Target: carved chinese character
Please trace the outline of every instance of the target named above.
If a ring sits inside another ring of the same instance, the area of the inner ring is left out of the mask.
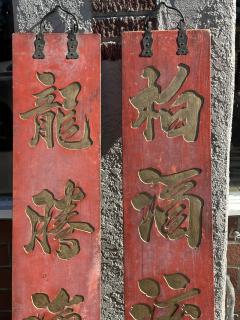
[[[44,215],[42,215],[29,206],[26,209],[26,213],[30,221],[32,230],[32,234],[30,242],[24,246],[26,252],[28,253],[34,250],[37,241],[42,248],[42,250],[47,254],[51,254],[52,250],[49,241],[49,237],[51,237],[59,242],[59,248],[57,252],[58,257],[62,259],[69,259],[75,256],[79,253],[80,249],[79,240],[70,238],[76,230],[89,233],[93,233],[94,229],[92,225],[86,222],[72,221],[72,217],[73,217],[79,214],[75,209],[77,205],[76,202],[80,201],[86,196],[80,188],[75,186],[75,183],[68,179],[65,189],[65,195],[61,200],[56,199],[52,193],[48,190],[43,190],[39,193],[33,196],[33,201],[35,205],[44,207]]]
[[[80,83],[74,82],[62,89],[58,89],[53,85],[55,82],[55,75],[49,72],[41,73],[37,73],[37,78],[41,84],[48,87],[42,91],[33,95],[36,99],[35,104],[35,108],[20,114],[20,118],[24,120],[34,117],[35,129],[35,133],[30,142],[30,146],[36,146],[41,138],[46,142],[48,148],[53,148],[54,145],[53,130],[55,116],[57,121],[56,130],[56,135],[58,143],[63,147],[69,149],[79,149],[86,148],[92,145],[90,134],[89,120],[85,117],[84,131],[82,139],[78,140],[73,140],[73,138],[80,128],[76,123],[76,107],[78,103],[77,98],[81,88]],[[59,93],[62,100],[62,102],[56,101],[56,93]]]
[[[177,75],[172,80],[168,87],[163,90],[157,82],[160,76],[160,72],[152,66],[144,67],[142,77],[148,80],[148,86],[142,90],[136,95],[129,99],[132,105],[138,112],[138,117],[132,124],[132,128],[138,128],[145,123],[146,123],[143,135],[147,141],[152,141],[154,138],[154,120],[159,119],[163,131],[170,137],[182,136],[188,142],[192,142],[197,139],[199,123],[200,113],[203,103],[203,98],[197,93],[192,90],[185,91],[176,98],[175,96],[184,83],[189,73],[189,66],[179,63]],[[172,105],[168,108],[165,106],[168,102]],[[158,104],[161,109],[155,109]],[[174,98],[174,102],[170,102]]]
[[[200,318],[201,314],[201,310],[197,305],[191,304],[186,304],[185,301],[190,299],[200,294],[200,290],[196,288],[186,290],[187,286],[189,285],[190,281],[186,276],[180,273],[176,273],[172,274],[164,275],[163,277],[168,287],[176,291],[182,291],[179,294],[172,296],[166,300],[160,300],[160,283],[153,279],[149,279],[149,278],[138,281],[138,286],[140,291],[145,295],[152,300],[150,304],[141,303],[135,304],[131,306],[130,314],[134,320],[176,320],[185,319],[185,315],[192,319],[196,319]]]
[[[144,242],[149,242],[153,222],[155,221],[156,228],[161,235],[167,239],[176,240],[185,236],[191,249],[199,246],[201,241],[201,227],[203,200],[199,197],[189,192],[195,187],[196,183],[192,178],[199,175],[201,171],[200,169],[192,169],[168,175],[164,175],[158,170],[151,168],[139,170],[139,179],[145,184],[150,184],[157,185],[161,188],[160,192],[154,195],[146,192],[142,192],[136,195],[131,202],[134,209],[143,213],[143,217],[138,229],[140,237]]]
[[[69,295],[66,290],[62,288],[57,295],[51,302],[47,294],[43,293],[36,293],[32,295],[32,302],[35,308],[40,309],[45,309],[54,316],[46,319],[53,320],[62,320],[66,319],[73,320],[80,320],[81,316],[76,312],[74,310],[74,306],[84,301],[84,297],[80,295],[75,295],[71,300]],[[33,316],[23,319],[26,320],[45,320],[45,313],[41,314],[43,315]]]

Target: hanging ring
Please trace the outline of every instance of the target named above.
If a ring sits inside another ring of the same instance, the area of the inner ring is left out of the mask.
[[[44,32],[42,30],[44,20],[45,20],[50,16],[59,10],[60,10],[67,14],[71,16],[74,21],[73,28],[70,29],[75,33],[79,32],[78,31],[78,23],[76,17],[70,12],[63,8],[59,5],[56,5],[55,7],[42,18],[40,22],[40,33]]]
[[[168,5],[164,2],[160,2],[156,7],[155,9],[150,12],[147,16],[145,20],[145,31],[148,28],[149,24],[149,20],[152,18],[156,17],[160,10],[162,6],[164,6],[168,9],[177,12],[180,17],[180,21],[182,21],[185,25],[185,20],[183,15],[180,10],[174,7],[172,7]]]
[[[168,9],[177,12],[180,17],[180,20],[177,26],[178,32],[177,40],[176,40],[178,48],[176,54],[179,55],[185,55],[188,53],[187,42],[186,26],[184,17],[180,10],[174,7],[172,7],[168,5],[164,2],[160,2],[153,11],[148,14],[145,20],[145,30],[141,44],[142,48],[142,50],[140,56],[143,57],[150,57],[153,55],[152,50],[152,46],[153,40],[151,32],[152,30],[150,19],[157,16],[158,13],[162,6],[164,6]]]

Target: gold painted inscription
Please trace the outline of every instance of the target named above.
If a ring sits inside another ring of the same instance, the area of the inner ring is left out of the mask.
[[[186,80],[191,69],[186,65],[179,63],[177,75],[173,78],[168,87],[163,90],[157,82],[160,76],[160,72],[155,67],[151,66],[144,68],[142,75],[143,78],[147,79],[148,83],[147,87],[142,90],[129,100],[131,104],[138,112],[138,118],[132,122],[132,128],[138,128],[145,123],[145,129],[143,133],[146,141],[152,141],[155,135],[154,128],[154,120],[160,119],[161,127],[168,137],[183,136],[184,140],[188,142],[193,142],[197,140],[200,116],[200,112],[203,104],[203,97],[193,90],[189,90],[184,92],[175,98],[175,96]],[[173,99],[175,99],[167,109],[165,105]],[[158,104],[161,108],[155,109]]]
[[[33,196],[33,202],[36,206],[44,208],[44,215],[41,215],[30,206],[26,207],[26,213],[31,224],[32,233],[30,241],[24,248],[27,253],[33,251],[37,242],[39,243],[44,253],[51,254],[52,250],[49,241],[49,237],[50,237],[59,242],[59,247],[56,251],[59,258],[66,260],[76,256],[80,251],[80,247],[79,240],[70,238],[76,230],[88,233],[93,233],[94,229],[92,225],[86,222],[76,221],[72,221],[73,217],[79,214],[75,209],[77,205],[76,202],[82,201],[85,196],[84,192],[72,181],[68,179],[65,189],[65,196],[60,199],[56,199],[52,192],[46,189],[43,190],[39,193]]]
[[[184,319],[186,315],[192,319],[196,319],[200,318],[201,314],[201,310],[197,305],[191,304],[186,304],[185,301],[190,299],[200,294],[200,290],[196,288],[188,289],[186,288],[189,286],[190,280],[184,274],[178,273],[172,274],[164,275],[163,278],[166,285],[173,290],[180,291],[178,294],[168,298],[169,299],[161,301],[159,297],[161,286],[159,282],[153,279],[149,279],[149,278],[138,281],[138,287],[142,294],[143,294],[152,300],[150,303],[138,303],[131,306],[130,314],[134,320],[149,320],[153,319],[162,320],[177,320]]]
[[[84,297],[80,295],[75,295],[72,299],[66,290],[62,288],[54,299],[51,302],[48,295],[44,293],[36,293],[32,295],[32,303],[36,309],[42,309],[47,310],[47,312],[54,315],[50,318],[46,319],[55,320],[59,319],[63,320],[65,319],[74,320],[81,320],[81,316],[76,312],[74,312],[74,306],[84,301]],[[24,319],[25,320],[41,320],[45,319],[45,311],[43,315],[31,316]]]
[[[153,195],[147,192],[138,193],[131,201],[133,208],[144,215],[138,228],[140,237],[145,242],[149,242],[153,223],[154,221],[157,230],[164,238],[172,240],[177,240],[185,236],[187,238],[188,244],[191,248],[195,248],[199,246],[201,241],[202,227],[202,216],[203,200],[199,197],[189,192],[196,186],[196,182],[192,178],[199,175],[201,171],[200,169],[192,169],[168,175],[164,175],[159,171],[153,168],[147,168],[139,171],[139,180],[145,184],[159,185],[161,189],[158,194]]]
[[[55,75],[49,72],[45,72],[41,74],[37,72],[37,80],[43,85],[49,87],[42,91],[33,95],[36,100],[35,103],[35,107],[23,113],[20,113],[20,118],[24,121],[34,116],[35,133],[30,142],[30,146],[35,147],[41,138],[44,140],[48,148],[54,148],[54,120],[56,117],[56,138],[59,145],[67,149],[74,149],[76,150],[90,147],[93,143],[90,136],[90,130],[89,121],[85,116],[85,120],[82,139],[78,140],[72,140],[81,128],[76,123],[76,108],[78,103],[77,98],[81,90],[81,86],[79,82],[74,82],[62,89],[59,89],[54,86],[55,80]],[[56,101],[56,94],[59,94],[58,101]]]

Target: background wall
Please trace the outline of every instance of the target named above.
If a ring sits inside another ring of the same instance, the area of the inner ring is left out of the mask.
[[[122,259],[123,255],[122,234],[121,175],[121,84],[121,60],[117,60],[120,46],[118,42],[121,29],[136,30],[141,27],[143,19],[131,17],[123,20],[116,18],[109,19],[118,11],[126,11],[130,10],[141,11],[150,9],[155,7],[155,0],[122,0],[118,1],[110,0],[103,1],[97,0],[92,1],[74,0],[57,1],[51,0],[14,0],[13,5],[15,13],[15,31],[27,32],[32,30],[38,20],[58,3],[62,5],[76,15],[79,19],[80,28],[87,30],[92,29],[102,33],[104,37],[104,58],[111,57],[117,61],[103,61],[102,66],[102,167],[102,192],[103,196],[102,223],[102,292],[103,296],[102,315],[103,320],[118,319],[123,319],[123,266]],[[216,307],[216,320],[224,320],[224,314],[227,229],[227,220],[228,170],[234,83],[234,72],[235,0],[170,0],[165,2],[180,9],[185,16],[188,28],[210,28],[212,33],[212,137],[213,201],[215,261]],[[48,30],[63,31],[64,27],[61,21],[66,17],[61,14],[60,20],[55,17],[48,23]],[[163,13],[159,18],[161,27],[166,28],[167,14]],[[96,19],[91,22],[91,16],[95,16],[101,13],[106,17],[99,24]]]

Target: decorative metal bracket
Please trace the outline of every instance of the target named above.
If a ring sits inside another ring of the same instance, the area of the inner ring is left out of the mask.
[[[66,59],[77,59],[79,56],[77,52],[77,48],[78,44],[76,37],[76,33],[78,32],[78,25],[76,17],[71,13],[60,6],[58,5],[48,13],[41,19],[40,24],[40,30],[36,37],[35,42],[34,40],[35,51],[33,55],[33,59],[44,59],[45,57],[44,52],[44,48],[45,44],[43,30],[43,23],[48,17],[54,13],[59,9],[66,13],[72,17],[74,21],[73,25],[68,33],[68,40],[67,45],[68,49],[66,57]]]
[[[169,6],[164,2],[160,2],[152,12],[146,17],[145,24],[145,30],[143,36],[143,38],[141,44],[142,50],[140,54],[141,57],[150,57],[153,55],[152,48],[153,39],[151,33],[152,29],[151,25],[150,18],[155,17],[156,17],[161,7],[162,6],[164,6],[168,9],[173,10],[179,14],[181,18],[177,26],[178,30],[177,42],[178,48],[176,54],[179,55],[185,55],[188,53],[187,42],[186,26],[185,22],[184,17],[180,11],[176,8]]]
[[[181,19],[178,25],[179,32],[178,30],[177,44],[178,46],[177,55],[186,55],[188,52],[187,44],[187,40],[188,40],[185,27],[185,23],[184,20]]]
[[[141,56],[144,57],[151,57],[153,55],[152,50],[152,46],[153,40],[151,30],[151,26],[149,26],[145,31],[143,36],[142,43],[142,49]]]
[[[33,53],[33,58],[36,59],[44,59],[45,56],[43,51],[44,49],[45,44],[44,37],[42,32],[39,32],[36,36],[36,38],[34,42],[35,50],[34,55]]]
[[[78,42],[76,38],[76,35],[71,29],[68,33],[68,40],[67,44],[68,50],[66,57],[68,59],[77,59],[79,56],[76,50],[77,50]]]

